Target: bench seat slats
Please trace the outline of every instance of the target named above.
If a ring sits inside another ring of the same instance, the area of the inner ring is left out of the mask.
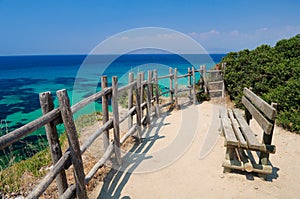
[[[236,119],[234,114],[232,110],[230,109],[221,108],[220,111],[220,116],[221,120],[222,130],[224,134],[226,143],[225,144],[226,146],[230,146],[244,149],[248,149],[267,153],[275,153],[277,148],[273,145],[267,145],[259,143],[256,138],[252,131],[250,131],[249,136],[252,140],[254,140],[255,145],[254,143],[250,141],[250,142],[247,141],[247,137],[243,135],[240,125]],[[240,114],[239,110],[236,110],[243,120],[245,120]],[[248,146],[248,143],[252,143],[253,144]]]
[[[242,102],[247,109],[256,120],[260,126],[261,126],[265,133],[269,135],[271,133],[273,125],[255,108],[247,98],[243,96],[242,98]]]
[[[255,149],[260,150],[264,146],[258,142],[253,132],[249,126],[248,125],[246,121],[238,109],[234,109],[233,112],[239,124],[241,131],[246,139],[248,146],[251,150],[252,148]]]
[[[227,109],[222,107],[222,108],[219,109],[219,117],[222,118],[228,118],[228,116]]]
[[[242,134],[242,133],[239,128],[239,125],[237,121],[234,117],[233,113],[231,109],[228,109],[228,112],[230,120],[231,120],[234,132],[238,140],[240,146],[244,148],[248,148],[247,142],[246,141]]]
[[[244,88],[243,93],[256,107],[263,112],[266,117],[274,121],[276,116],[276,109],[270,105],[247,88]]]
[[[221,123],[222,127],[226,142],[227,142],[226,145],[234,146],[238,147],[238,142],[236,138],[233,130],[231,124],[230,120],[227,116],[227,118],[221,118]]]
[[[245,108],[245,113],[246,117],[243,116],[239,109],[232,109],[220,108],[219,115],[220,118],[222,131],[225,137],[225,141],[226,151],[225,160],[222,165],[226,169],[224,172],[230,171],[230,169],[236,169],[248,172],[255,172],[264,174],[271,174],[273,170],[272,165],[269,165],[269,153],[276,153],[276,146],[271,144],[275,122],[276,112],[276,104],[270,105],[247,88],[243,90],[242,102]],[[251,128],[249,122],[253,117],[263,130],[263,139],[262,143],[258,141],[256,136]],[[253,151],[259,151],[259,163],[258,165],[253,157]]]

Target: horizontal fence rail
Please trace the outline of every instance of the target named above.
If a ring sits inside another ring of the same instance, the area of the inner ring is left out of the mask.
[[[196,86],[197,82],[195,72],[200,73],[201,80],[204,81],[205,92],[209,91],[207,85],[221,83],[223,82],[206,82],[206,72],[211,73],[223,73],[219,70],[210,70],[206,71],[205,66],[202,66],[198,71],[193,67],[188,69],[188,74],[178,75],[177,69],[169,68],[169,75],[159,76],[156,70],[148,72],[146,80],[144,72],[138,73],[135,79],[133,73],[129,73],[129,80],[128,84],[122,87],[118,87],[118,79],[116,76],[112,77],[112,87],[107,87],[107,77],[103,76],[101,79],[102,90],[90,96],[71,106],[67,92],[65,89],[57,91],[57,95],[59,100],[59,107],[54,109],[53,100],[50,92],[40,93],[40,99],[43,115],[35,120],[1,137],[0,138],[0,148],[1,150],[41,127],[45,126],[51,154],[53,166],[45,176],[28,196],[28,198],[37,198],[42,195],[52,182],[56,179],[56,181],[60,198],[71,198],[75,196],[79,198],[87,198],[86,189],[87,183],[92,179],[95,174],[111,157],[114,153],[118,164],[122,165],[122,160],[120,148],[130,136],[135,136],[140,143],[141,137],[141,125],[150,125],[152,116],[159,117],[161,108],[173,105],[179,110],[178,94],[182,92],[188,92],[188,97],[193,104],[197,104],[196,95],[197,95]],[[102,124],[80,147],[73,116],[77,112],[91,103],[102,99]],[[86,176],[84,173],[82,155],[94,142],[99,136],[102,136],[103,142],[104,153]],[[65,128],[69,143],[69,147],[67,151],[62,154],[58,138],[56,125],[63,123]],[[118,94],[125,92],[128,94],[128,110],[121,118],[119,114]],[[68,185],[65,172],[73,164],[74,171],[75,185]],[[169,88],[165,91],[160,91],[159,80],[163,79],[169,79]],[[119,125],[127,120],[128,122],[128,130],[121,139]],[[178,79],[187,77],[188,83],[187,87],[179,88]],[[160,103],[160,97],[168,95],[169,101],[163,104]],[[110,99],[112,102],[112,118],[109,118],[108,108]],[[109,131],[113,130],[113,138],[109,139]]]
[[[11,132],[0,137],[0,150],[1,150],[8,146],[17,141],[36,130],[51,122],[52,122],[60,116],[60,111],[59,109],[55,109],[39,118],[15,130]]]

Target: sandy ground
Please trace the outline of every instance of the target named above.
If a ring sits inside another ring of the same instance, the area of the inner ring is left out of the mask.
[[[222,163],[225,156],[224,139],[220,134],[219,129],[218,110],[222,105],[211,102],[205,102],[198,105],[182,105],[181,110],[177,110],[167,113],[162,113],[161,117],[153,120],[149,128],[143,129],[143,142],[139,145],[135,145],[130,149],[131,153],[123,153],[123,167],[112,169],[104,180],[93,191],[89,193],[89,198],[130,198],[134,199],[147,198],[300,198],[300,136],[286,131],[278,127],[275,128],[273,143],[277,148],[276,154],[270,154],[270,161],[273,166],[273,173],[267,177],[267,181],[262,180],[254,174],[241,172],[223,173]],[[259,134],[261,131],[253,121],[251,125]]]

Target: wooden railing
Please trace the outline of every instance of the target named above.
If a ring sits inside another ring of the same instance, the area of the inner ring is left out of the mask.
[[[28,198],[38,198],[56,178],[57,183],[59,198],[71,198],[76,195],[79,198],[87,198],[86,188],[85,186],[92,178],[99,168],[101,168],[114,152],[118,164],[122,166],[122,159],[120,149],[122,145],[128,137],[135,136],[140,143],[141,135],[141,125],[145,125],[150,124],[153,116],[159,117],[161,108],[174,104],[177,109],[179,108],[178,95],[181,92],[188,92],[188,97],[193,104],[197,104],[196,95],[196,72],[200,72],[202,78],[206,68],[203,67],[199,70],[195,70],[193,66],[192,69],[188,68],[188,73],[180,76],[179,77],[177,69],[169,68],[169,74],[164,76],[159,77],[156,70],[152,71],[148,71],[148,79],[145,80],[144,72],[140,72],[135,79],[133,73],[129,73],[129,84],[122,87],[118,87],[118,79],[116,76],[112,77],[112,87],[107,87],[107,76],[102,76],[101,80],[102,90],[90,96],[75,104],[71,107],[68,95],[65,89],[56,92],[59,103],[59,108],[54,108],[53,100],[50,92],[44,92],[39,95],[43,116],[1,137],[0,138],[0,150],[8,146],[41,127],[45,127],[53,164],[52,168],[28,196]],[[81,146],[79,144],[78,135],[73,118],[73,114],[89,104],[99,99],[102,98],[102,108],[103,122],[101,127]],[[85,175],[83,165],[82,155],[100,135],[102,135],[104,151],[105,150],[104,154],[87,175]],[[61,150],[56,125],[64,123],[64,125],[69,144],[68,150],[63,154]],[[120,118],[119,114],[118,93],[127,91],[128,97],[128,112]],[[75,185],[68,185],[65,172],[72,164],[74,168]],[[159,92],[159,80],[169,78],[169,89],[164,92]],[[129,122],[129,129],[121,139],[120,137],[120,123],[124,122],[127,118]],[[188,85],[184,88],[179,89],[177,80],[181,78],[188,78]],[[160,104],[160,96],[169,94],[170,101],[164,104]],[[109,119],[108,103],[111,100],[113,116]],[[110,142],[109,129],[113,129],[113,138]]]
[[[224,78],[223,78],[226,65],[225,63],[222,63],[222,67],[221,65],[222,70],[218,69],[219,68],[212,70],[206,70],[206,66],[204,65],[200,66],[199,72],[201,73],[201,77],[203,78],[205,92],[210,94],[210,97],[217,97],[221,96],[223,99],[225,96],[225,89]]]

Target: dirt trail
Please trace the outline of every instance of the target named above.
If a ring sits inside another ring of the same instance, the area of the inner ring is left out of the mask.
[[[154,120],[149,129],[143,129],[143,143],[135,146],[130,150],[134,153],[124,154],[124,166],[118,170],[112,169],[103,182],[100,182],[98,186],[89,194],[90,198],[168,198],[278,198],[299,198],[300,191],[300,136],[286,131],[278,127],[275,128],[273,142],[277,148],[276,154],[270,156],[270,160],[274,168],[272,174],[268,176],[268,181],[264,181],[252,174],[238,173],[223,174],[223,169],[221,165],[224,159],[225,149],[223,145],[224,139],[219,133],[218,107],[221,106],[211,102],[205,102],[199,105],[182,106],[181,110],[168,113],[163,113],[161,118]],[[258,130],[257,124],[253,123],[251,125]],[[177,142],[179,137],[182,142]]]

